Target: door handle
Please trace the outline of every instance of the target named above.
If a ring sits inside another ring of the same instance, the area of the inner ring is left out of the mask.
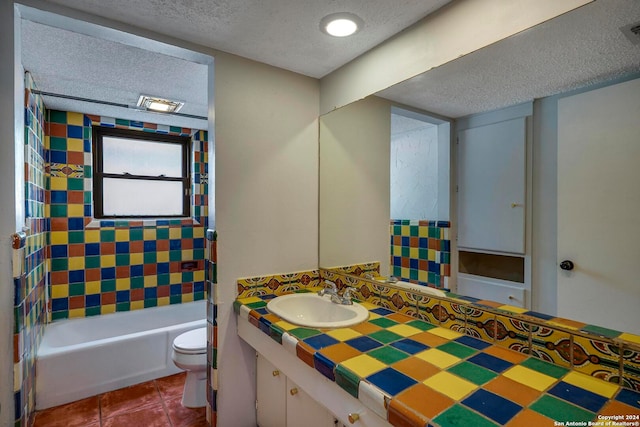
[[[569,260],[564,260],[559,265],[562,270],[569,271],[573,270],[574,268],[575,267],[573,262]]]

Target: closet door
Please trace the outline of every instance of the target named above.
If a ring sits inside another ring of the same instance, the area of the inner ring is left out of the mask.
[[[463,130],[458,133],[458,247],[462,248],[521,254],[525,252],[526,133],[526,118],[522,117],[498,123]]]

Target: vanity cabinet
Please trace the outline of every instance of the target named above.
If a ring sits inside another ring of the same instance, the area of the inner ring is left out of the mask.
[[[300,426],[311,427],[335,427],[335,419],[328,410],[314,400],[303,390],[259,353],[257,353],[256,387],[257,399],[257,422],[259,427],[296,427]]]

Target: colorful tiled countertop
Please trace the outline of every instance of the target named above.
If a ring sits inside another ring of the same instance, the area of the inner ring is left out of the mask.
[[[520,427],[569,425],[640,426],[640,393],[617,385],[444,328],[368,303],[362,303],[371,313],[366,322],[348,328],[330,329],[310,329],[291,324],[268,312],[265,304],[276,295],[262,295],[235,300],[235,311],[278,343],[295,347],[298,358],[331,380],[396,426],[473,427],[495,426]]]

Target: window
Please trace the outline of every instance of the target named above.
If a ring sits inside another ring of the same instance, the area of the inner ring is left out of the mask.
[[[189,192],[190,188],[189,164],[190,138],[131,130],[100,127],[94,127],[93,144],[94,175],[93,180],[94,218],[136,218],[179,217],[190,216]]]

